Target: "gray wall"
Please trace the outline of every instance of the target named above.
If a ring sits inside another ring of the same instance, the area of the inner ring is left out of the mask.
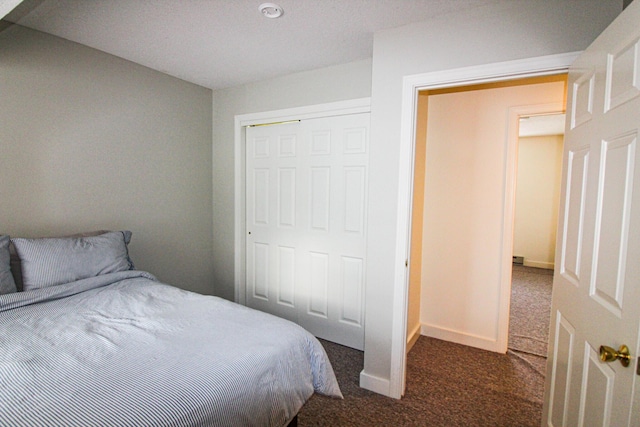
[[[153,273],[166,282],[203,293],[213,293],[212,252],[211,116],[212,112],[212,91],[75,43],[14,25],[0,33],[0,233],[26,237],[49,236],[99,229],[129,229],[134,232],[130,249],[136,267]]]
[[[356,62],[294,74],[283,77],[214,92],[214,142],[213,151],[214,251],[213,262],[215,273],[215,294],[230,300],[234,300],[234,230],[236,217],[234,210],[235,187],[234,156],[234,117],[238,115],[261,112],[361,98],[369,97],[371,88],[371,60],[362,60]]]

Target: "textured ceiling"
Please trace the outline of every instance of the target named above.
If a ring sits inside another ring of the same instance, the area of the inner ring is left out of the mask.
[[[382,29],[393,28],[460,10],[508,0],[282,0],[276,1],[285,11],[280,19],[267,19],[257,11],[262,0],[25,0],[4,18],[12,22],[83,44],[185,80],[213,89],[228,87],[282,75],[369,58],[372,54],[374,32]]]

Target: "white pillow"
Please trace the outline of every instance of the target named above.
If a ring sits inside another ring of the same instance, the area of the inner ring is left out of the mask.
[[[94,236],[28,239],[22,238],[15,238],[11,240],[20,259],[23,285],[25,291],[68,283],[73,281],[105,274],[133,269],[133,265],[129,259],[127,245],[131,236],[131,231],[113,231]]]

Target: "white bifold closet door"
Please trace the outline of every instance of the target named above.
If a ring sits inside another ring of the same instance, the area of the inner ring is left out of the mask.
[[[362,350],[364,342],[364,307],[369,131],[369,113],[312,119],[289,123],[250,127],[246,131],[246,301],[248,306],[294,321],[318,337]]]

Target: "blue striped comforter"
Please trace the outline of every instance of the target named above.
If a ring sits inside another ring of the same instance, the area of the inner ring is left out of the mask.
[[[321,344],[302,328],[285,320],[214,297],[199,295],[160,283],[146,272],[125,271],[42,289],[0,296],[0,426],[144,426],[282,426],[288,423],[314,391],[328,396],[342,397],[332,369]]]

